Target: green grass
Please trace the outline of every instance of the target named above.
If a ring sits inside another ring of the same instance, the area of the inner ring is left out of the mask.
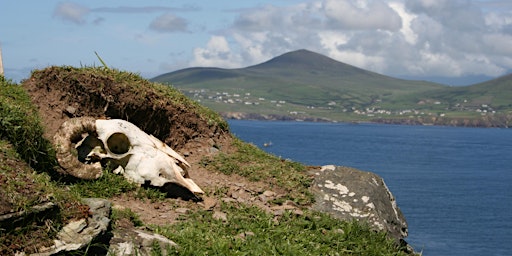
[[[264,181],[272,186],[278,186],[287,190],[287,198],[301,205],[307,205],[313,202],[313,195],[308,189],[314,179],[306,174],[306,167],[299,163],[283,159],[265,152],[252,144],[246,143],[238,139],[234,139],[234,146],[238,149],[236,152],[228,154],[224,153],[220,153],[212,158],[204,158],[201,162],[202,165],[211,171],[218,171],[228,175],[233,174],[237,174],[247,178],[253,181]]]
[[[121,209],[115,209],[115,207],[112,211],[111,215],[111,219],[115,226],[117,224],[116,223],[122,219],[126,219],[131,222],[134,226],[139,227],[137,226],[142,226],[145,224],[140,220],[140,216],[138,215],[130,209],[129,208]]]
[[[302,215],[298,215],[288,212],[278,217],[266,213],[255,207],[248,207],[241,204],[224,203],[220,211],[227,213],[227,221],[215,219],[212,212],[204,211],[199,211],[183,217],[181,221],[173,225],[152,227],[158,232],[179,244],[179,248],[175,249],[173,255],[405,255],[393,241],[388,239],[384,233],[370,231],[367,225],[357,222],[343,222],[332,218],[327,215],[313,212],[307,212]]]
[[[28,95],[20,86],[0,76],[0,137],[10,142],[23,160],[24,160],[32,167],[37,170],[41,170],[50,171],[56,164],[56,158],[51,143],[42,136],[44,132],[37,111],[32,104]]]
[[[155,188],[149,187],[140,187],[137,185],[129,182],[121,175],[115,174],[107,169],[100,178],[93,180],[80,180],[68,185],[69,191],[79,197],[104,198],[110,198],[123,195],[129,195],[142,200],[148,199],[152,201],[159,201],[165,199],[166,195],[165,193]]]

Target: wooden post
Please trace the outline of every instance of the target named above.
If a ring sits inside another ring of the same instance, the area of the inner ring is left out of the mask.
[[[1,46],[0,48],[0,76],[3,76],[4,75],[4,71],[3,66],[2,59]]]

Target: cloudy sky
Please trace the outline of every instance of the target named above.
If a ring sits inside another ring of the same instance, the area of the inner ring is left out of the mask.
[[[196,66],[208,66],[236,68],[257,64],[284,53],[300,49],[308,49],[352,65],[390,76],[418,79],[433,79],[452,84],[466,84],[512,72],[512,0],[270,0],[261,1],[205,0],[166,0],[56,1],[0,0],[0,41],[6,77],[18,81],[29,77],[30,71],[52,65],[101,66],[95,52],[111,67],[137,73],[147,78],[184,68]]]

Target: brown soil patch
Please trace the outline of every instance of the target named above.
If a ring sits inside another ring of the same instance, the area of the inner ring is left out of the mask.
[[[82,72],[73,68],[52,67],[33,72],[33,76],[24,82],[23,86],[28,92],[33,102],[39,110],[48,138],[52,138],[60,125],[71,117],[90,116],[97,118],[122,119],[132,122],[144,131],[157,137],[179,153],[191,164],[189,175],[211,198],[203,197],[204,201],[196,203],[177,199],[167,199],[162,202],[141,201],[127,195],[111,199],[117,207],[126,207],[139,214],[145,224],[170,224],[189,210],[203,209],[214,210],[218,208],[219,200],[243,203],[259,206],[268,211],[274,211],[277,215],[281,210],[274,207],[269,201],[281,197],[284,190],[274,187],[270,190],[269,185],[261,182],[251,182],[241,176],[209,172],[198,163],[203,157],[215,154],[217,149],[223,152],[232,152],[232,137],[228,130],[210,122],[189,106],[175,103],[170,99],[163,96],[145,80],[137,81],[143,89],[115,80],[111,76],[101,73]]]

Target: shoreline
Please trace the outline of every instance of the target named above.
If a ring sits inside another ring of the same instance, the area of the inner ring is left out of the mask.
[[[338,121],[320,117],[311,117],[299,118],[290,116],[270,114],[270,115],[251,113],[232,112],[226,113],[220,113],[220,115],[227,120],[242,120],[265,121],[305,122],[332,123],[346,123],[361,124],[368,123],[379,124],[402,125],[440,126],[456,127],[479,128],[512,128],[512,115],[495,117],[469,118],[446,118],[448,117],[431,118],[427,121],[422,118],[381,118],[369,120],[351,121]]]

